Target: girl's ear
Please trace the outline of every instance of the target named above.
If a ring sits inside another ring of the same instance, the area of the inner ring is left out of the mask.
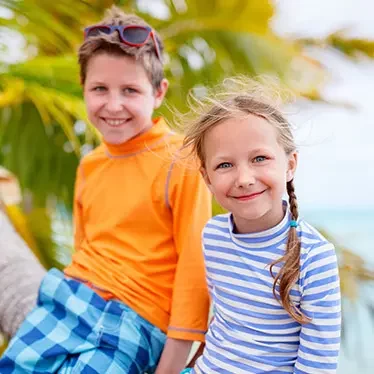
[[[288,157],[288,165],[287,174],[286,179],[287,177],[287,182],[289,182],[294,179],[294,176],[296,171],[298,160],[298,155],[296,151],[293,151]]]
[[[212,192],[212,187],[210,182],[209,177],[207,173],[205,168],[201,167],[200,170],[200,172],[209,190]]]

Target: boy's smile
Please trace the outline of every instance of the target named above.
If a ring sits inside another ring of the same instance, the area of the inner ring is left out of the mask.
[[[154,109],[160,107],[167,88],[167,81],[163,82],[158,90],[154,89],[142,65],[134,57],[123,55],[114,55],[103,52],[92,57],[88,63],[86,80],[84,87],[84,94],[88,116],[91,122],[99,131],[107,143],[114,144],[121,144],[148,130],[152,125],[152,116]]]
[[[104,118],[100,118],[105,121],[109,127],[119,128],[119,127],[123,126],[127,123],[129,119],[116,119]]]

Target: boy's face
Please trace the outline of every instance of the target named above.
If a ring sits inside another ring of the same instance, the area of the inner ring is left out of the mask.
[[[119,56],[102,53],[91,58],[88,64],[86,78],[84,86],[84,96],[89,120],[99,131],[107,143],[116,144],[121,144],[148,130],[152,125],[152,115],[154,110],[160,106],[168,87],[167,81],[163,80],[159,89],[154,90],[142,65],[133,56]]]

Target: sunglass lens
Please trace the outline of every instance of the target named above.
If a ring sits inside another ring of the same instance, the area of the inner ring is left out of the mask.
[[[130,28],[125,28],[123,31],[123,38],[128,42],[135,44],[140,44],[144,43],[147,39],[149,35],[149,31],[147,29],[135,27],[128,27]]]
[[[99,26],[89,29],[89,31],[87,33],[87,37],[92,37],[97,36],[103,33],[106,34],[110,34],[111,31],[109,27],[104,27]]]

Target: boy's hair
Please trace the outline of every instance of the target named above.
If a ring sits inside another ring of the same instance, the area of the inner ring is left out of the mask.
[[[280,106],[282,102],[279,89],[272,80],[264,79],[256,81],[245,77],[225,79],[222,85],[218,87],[218,92],[208,95],[201,100],[190,94],[190,103],[193,115],[198,115],[197,119],[190,121],[186,128],[186,135],[183,146],[191,149],[193,154],[198,157],[202,167],[205,167],[204,141],[207,131],[211,129],[223,121],[229,119],[254,115],[265,119],[277,129],[279,143],[283,148],[286,154],[289,155],[296,150],[296,147],[290,125],[280,110]],[[279,292],[282,304],[286,311],[298,322],[305,323],[309,321],[295,306],[290,297],[290,293],[293,286],[297,281],[299,276],[300,244],[295,227],[290,227],[285,255],[270,265],[270,272],[274,279],[273,292],[275,298],[279,299],[276,293],[276,286],[279,282]],[[286,183],[292,220],[298,220],[298,207],[293,180]],[[274,277],[273,266],[281,262],[285,262],[278,274]],[[230,86],[234,86],[234,91],[230,91]]]
[[[147,41],[143,46],[137,47],[127,45],[121,41],[117,31],[107,35],[103,34],[87,38],[81,45],[78,52],[78,56],[80,68],[80,76],[81,84],[84,85],[86,78],[88,63],[93,56],[104,53],[116,56],[132,56],[142,64],[151,83],[154,89],[159,88],[162,80],[164,78],[163,63],[157,55],[154,43],[151,37]],[[99,24],[103,24],[112,26],[135,25],[146,26],[151,27],[143,19],[134,14],[126,14],[117,7],[113,6],[105,12],[107,13]],[[164,47],[159,35],[153,30],[157,42],[159,46],[160,53],[162,54]]]

